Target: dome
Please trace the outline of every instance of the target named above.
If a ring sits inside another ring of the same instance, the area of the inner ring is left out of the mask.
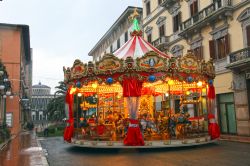
[[[41,82],[40,82],[37,84],[32,86],[32,88],[51,88],[49,86],[41,84]]]

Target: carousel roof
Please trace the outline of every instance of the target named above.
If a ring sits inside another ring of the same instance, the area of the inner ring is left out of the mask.
[[[125,59],[130,56],[131,57],[134,59],[141,57],[145,54],[150,51],[154,51],[155,52],[161,56],[166,58],[170,58],[170,56],[160,51],[142,38],[141,33],[139,33],[133,34],[132,32],[131,36],[132,36],[130,40],[129,40],[119,49],[115,52],[114,51],[114,55],[118,57],[119,58]]]
[[[134,59],[141,57],[147,53],[151,51],[153,51],[162,57],[166,58],[170,58],[170,56],[160,51],[142,38],[142,31],[140,30],[139,23],[137,19],[137,17],[139,16],[139,12],[138,14],[137,9],[135,9],[133,14],[130,15],[129,19],[132,20],[133,20],[133,30],[131,34],[131,39],[126,42],[122,47],[113,53],[113,54],[119,58],[126,59],[127,57],[131,57]]]

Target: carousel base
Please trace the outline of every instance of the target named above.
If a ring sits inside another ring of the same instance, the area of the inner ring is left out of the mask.
[[[203,137],[186,139],[172,140],[165,140],[145,141],[145,145],[143,146],[125,146],[123,143],[123,141],[100,141],[82,140],[72,139],[72,141],[71,143],[65,142],[67,143],[74,146],[90,148],[122,148],[120,149],[127,148],[132,148],[136,149],[141,148],[161,148],[176,147],[195,146],[213,143],[218,141],[218,139],[212,140],[211,140],[210,136],[205,136]]]

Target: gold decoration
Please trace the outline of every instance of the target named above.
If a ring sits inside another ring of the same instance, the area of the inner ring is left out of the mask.
[[[135,9],[134,7],[134,10],[132,14],[128,17],[129,21],[131,21],[135,18],[139,16],[139,14],[136,7]]]

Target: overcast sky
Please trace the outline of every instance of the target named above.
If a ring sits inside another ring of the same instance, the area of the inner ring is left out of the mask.
[[[63,66],[70,67],[72,66],[75,59],[81,59],[84,63],[93,59],[87,55],[88,53],[128,6],[142,6],[142,0],[4,0],[0,2],[0,23],[21,24],[29,25],[30,29],[30,37],[31,47],[33,50],[33,85],[41,81],[41,83],[50,86],[52,89],[52,94],[55,90],[54,87],[57,86],[59,81],[63,80]]]

